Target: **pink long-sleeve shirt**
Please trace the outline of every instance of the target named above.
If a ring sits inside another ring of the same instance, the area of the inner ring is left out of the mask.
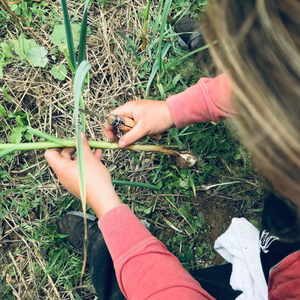
[[[131,300],[156,299],[188,300],[213,299],[189,273],[183,268],[178,259],[169,252],[163,244],[150,233],[132,212],[127,205],[121,205],[106,213],[99,221],[99,225],[113,260],[119,285],[126,298]],[[217,121],[227,116],[230,110],[230,86],[224,74],[213,79],[203,78],[195,85],[183,92],[167,99],[167,104],[175,124],[179,128],[196,123],[211,121]],[[269,280],[269,300],[289,299],[294,300],[299,299],[300,291],[300,278],[297,273],[300,268],[300,251],[291,255],[272,271]]]

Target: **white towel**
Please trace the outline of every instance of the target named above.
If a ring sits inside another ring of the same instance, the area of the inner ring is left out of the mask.
[[[238,290],[244,292],[236,300],[268,300],[267,286],[262,269],[260,258],[260,254],[259,231],[249,222],[243,218],[233,218],[230,226],[227,231],[216,240],[214,247],[217,252],[227,261],[231,263],[233,267],[230,282],[231,285],[234,290]]]

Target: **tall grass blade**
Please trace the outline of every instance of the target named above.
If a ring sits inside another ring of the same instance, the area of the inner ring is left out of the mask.
[[[86,0],[85,4],[81,26],[80,35],[79,49],[78,60],[78,65],[80,65],[83,60],[85,60],[86,45],[87,35],[87,12],[90,0]]]
[[[150,43],[147,49],[151,49],[154,43],[156,43],[155,39],[157,31],[157,30],[160,20],[159,16],[158,18],[157,16],[156,21],[153,28],[153,32]],[[158,13],[158,16],[162,15],[161,14],[161,13],[163,6],[163,2],[161,2]]]
[[[76,69],[76,62],[75,53],[73,36],[72,31],[71,24],[68,11],[67,4],[66,0],[61,0],[61,4],[62,8],[64,22],[66,35],[67,41],[68,51],[71,63],[72,64],[74,69]]]
[[[149,188],[157,190],[161,189],[161,187],[157,185],[153,185],[139,182],[123,181],[116,180],[112,180],[112,184],[121,185],[131,186],[138,187]]]
[[[146,41],[147,29],[147,25],[149,14],[151,2],[151,0],[147,0],[147,4],[144,18],[144,22],[142,30],[142,50],[143,52],[146,48]]]
[[[159,72],[159,77],[158,84],[160,81],[160,79],[163,72],[163,60],[172,44],[168,43],[166,44],[162,50],[162,46],[167,20],[169,13],[172,1],[173,0],[167,0],[165,3],[163,11],[162,21],[160,30],[160,34],[158,48],[157,55],[154,62],[146,88],[146,93],[145,98],[149,97],[149,93],[150,87],[155,76],[157,72],[158,70]],[[151,40],[153,41],[155,32],[154,32]],[[161,5],[159,12],[159,16],[161,11],[162,7]],[[158,20],[155,25],[157,29]],[[153,43],[152,41],[151,44]]]
[[[170,42],[169,44],[168,42],[164,47],[161,53],[161,55],[157,56],[152,67],[151,73],[149,79],[147,83],[145,99],[146,98],[150,95],[149,94],[150,87],[155,76],[158,70],[159,66],[159,57],[164,58],[166,55],[168,51],[171,46]]]
[[[85,76],[92,66],[88,63],[84,59],[79,66],[75,74],[73,91],[74,95],[75,117],[75,123],[77,142],[77,159],[79,175],[79,181],[80,191],[84,221],[84,240],[83,263],[80,281],[82,286],[82,280],[86,264],[87,258],[87,231],[86,208],[86,180],[85,159],[83,145],[79,121],[79,110],[81,94]]]
[[[121,32],[118,33],[123,37],[123,38],[127,40],[128,44],[129,45],[131,50],[135,57],[137,62],[139,61],[139,58],[137,53],[135,49],[136,47],[132,40],[127,37]]]
[[[177,60],[172,61],[166,64],[165,67],[165,71],[170,68],[174,66],[183,60],[191,56],[192,56],[197,53],[209,48],[209,44],[206,45],[191,52],[190,52],[187,54],[181,57]]]
[[[163,71],[163,65],[162,63],[163,59],[161,53],[162,55],[162,44],[164,36],[166,24],[170,9],[172,1],[173,0],[166,0],[163,11],[162,22],[160,30],[160,35],[158,49],[158,54],[159,60],[158,64],[159,68],[159,76],[160,78]]]

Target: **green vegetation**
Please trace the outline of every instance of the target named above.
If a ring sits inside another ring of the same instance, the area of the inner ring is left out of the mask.
[[[59,3],[25,1],[10,5],[11,12],[22,18],[23,30],[16,27],[12,14],[0,4],[0,88],[0,144],[41,142],[40,137],[36,137],[26,130],[29,126],[59,139],[71,140],[75,137],[73,83],[74,71],[86,57],[92,67],[81,96],[86,108],[102,115],[132,99],[150,98],[163,100],[170,95],[183,91],[208,72],[195,66],[192,55],[177,45],[177,38],[167,17],[171,16],[175,19],[186,15],[197,17],[204,8],[205,1],[163,0],[152,1],[146,19],[147,7],[122,1],[99,1],[92,2],[87,12],[88,27],[86,43],[80,42],[81,29],[87,4],[68,0],[68,7],[74,46],[70,48],[63,33],[63,15]],[[259,217],[263,193],[258,176],[252,166],[251,158],[224,123],[213,124],[207,123],[180,129],[171,129],[159,142],[148,138],[138,144],[175,145],[179,149],[192,151],[198,159],[197,167],[187,170],[178,169],[168,155],[145,152],[114,151],[106,150],[103,160],[110,171],[120,197],[138,216],[150,225],[150,231],[165,243],[189,270],[221,262],[215,255],[213,248],[214,235],[224,232],[233,216],[244,216],[256,224]],[[78,288],[82,262],[81,256],[62,240],[66,237],[58,232],[57,221],[61,215],[70,210],[81,210],[81,203],[59,185],[43,156],[43,150],[36,150],[11,153],[0,159],[0,295],[6,299],[92,299],[94,294],[88,274],[83,279],[83,289]],[[90,140],[104,140],[100,119],[86,116],[86,132]],[[121,185],[118,181],[138,182],[148,187]],[[78,49],[85,43],[86,49]],[[143,38],[146,48],[142,50]]]

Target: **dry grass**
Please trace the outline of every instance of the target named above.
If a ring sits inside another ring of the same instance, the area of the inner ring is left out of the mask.
[[[79,288],[72,288],[63,282],[69,278],[63,276],[76,277],[69,280],[75,283],[80,273],[80,259],[68,248],[61,248],[61,241],[57,236],[56,221],[62,213],[70,207],[80,209],[80,203],[69,195],[58,183],[53,173],[45,161],[41,150],[22,153],[0,163],[0,167],[8,172],[0,182],[0,210],[5,218],[0,221],[0,300],[2,288],[10,287],[13,299],[29,300],[34,299],[48,300],[65,299],[76,299],[76,292]],[[133,53],[127,49],[128,45],[122,34],[131,39],[137,54],[142,55],[142,43],[140,35],[143,22],[139,15],[146,6],[146,1],[128,0],[117,6],[115,2],[102,8],[94,1],[89,10],[88,23],[94,33],[87,38],[87,59],[92,65],[92,77],[84,94],[87,109],[104,116],[115,107],[115,102],[122,104],[130,100],[144,98],[144,88],[141,86],[147,82],[147,78],[141,80],[137,75],[139,66]],[[50,58],[48,69],[31,68],[20,62],[12,64],[5,68],[5,77],[0,79],[0,86],[4,84],[12,102],[7,101],[0,90],[0,101],[5,108],[14,112],[20,111],[28,114],[28,121],[31,126],[63,138],[74,138],[72,85],[70,72],[66,81],[55,81],[50,72],[53,63],[66,63],[62,53],[56,55],[56,61]],[[191,234],[185,229],[190,222],[180,214],[178,207],[186,201],[186,195],[176,192],[166,195],[159,195],[149,190],[129,187],[125,189],[120,189],[120,195],[133,210],[138,206],[152,206],[157,213],[155,218],[146,219],[156,230],[158,235],[167,228],[164,239],[176,232],[164,220],[171,220],[187,238]],[[133,157],[130,153],[119,151],[106,151],[104,161],[116,179],[148,182],[148,175],[159,167],[159,157],[148,154],[137,154]],[[37,43],[51,51],[53,46],[50,40],[51,29],[46,22],[37,27],[39,15],[34,22],[38,29],[25,28],[26,37],[35,39]],[[87,116],[87,132],[90,138],[97,140],[105,139],[102,132],[102,120]],[[95,299],[88,276],[80,290],[82,299]],[[14,121],[1,120],[6,128],[0,131],[0,140],[6,142]],[[3,42],[9,38],[18,36],[18,32],[11,23],[8,28],[11,34],[1,31]],[[71,17],[78,15],[78,1],[68,1]],[[49,2],[49,8],[60,14],[59,2]],[[51,273],[51,263],[56,266],[61,264],[60,270],[61,274]],[[175,205],[170,203],[167,196],[174,197]],[[178,170],[173,169],[174,174],[181,176]],[[152,8],[156,8],[157,1],[153,1]],[[239,212],[230,205],[230,211]],[[55,253],[60,254],[59,258],[55,261]],[[143,62],[147,62],[147,54]]]
[[[60,213],[53,203],[64,197],[70,197],[58,184],[52,172],[45,162],[42,151],[36,151],[31,153],[22,153],[12,158],[8,166],[8,174],[5,182],[0,182],[1,193],[16,188],[18,191],[0,196],[5,211],[4,219],[0,224],[0,278],[5,279],[3,283],[11,288],[14,299],[30,300],[35,299],[75,299],[73,290],[64,290],[62,284],[58,285],[49,274],[49,262],[46,254],[42,253],[44,241],[42,237],[38,240],[34,240],[36,228],[44,224],[55,224],[57,218]],[[133,99],[143,98],[143,88],[135,88],[147,79],[141,81],[136,75],[139,67],[136,63],[133,55],[126,50],[126,42],[120,33],[130,37],[136,45],[136,51],[140,53],[140,41],[139,37],[142,21],[137,15],[145,8],[145,1],[126,1],[121,5],[109,5],[102,9],[95,2],[90,6],[88,23],[94,33],[88,37],[87,46],[87,59],[92,65],[91,78],[85,94],[86,108],[104,116],[108,112],[116,106],[111,100],[117,101],[121,104]],[[0,80],[0,85],[5,84],[8,93],[13,103],[9,103],[0,91],[1,104],[8,110],[27,112],[29,122],[31,126],[63,138],[74,138],[72,85],[71,87],[70,72],[67,79],[63,82],[54,80],[50,72],[51,66],[54,61],[50,59],[48,69],[31,68],[22,63],[15,63],[6,68],[4,78]],[[105,163],[113,169],[133,170],[127,180],[145,180],[147,174],[138,174],[139,167],[126,152],[107,152],[105,156]],[[44,46],[49,52],[53,47],[50,38],[49,26],[43,23],[38,31],[31,28],[25,28],[26,37],[35,39],[38,44]],[[92,139],[103,140],[102,127],[103,120],[87,117],[87,132]],[[35,209],[31,209],[28,215],[22,215],[20,206],[26,202],[25,198],[39,203]],[[88,287],[82,289],[81,297],[85,299],[94,299],[94,294],[88,282]],[[78,2],[68,2],[71,17],[78,12]],[[17,36],[17,31],[9,24],[10,35],[6,34],[3,40]],[[1,132],[0,137],[1,141],[8,141],[8,130]],[[59,13],[60,9],[58,1],[48,5]],[[59,54],[56,61],[65,63],[63,55]],[[7,127],[11,129],[11,124],[7,123]],[[22,193],[22,187],[27,186]],[[15,203],[11,207],[8,203]],[[118,161],[118,167],[114,164]],[[16,212],[11,208],[17,208]]]

